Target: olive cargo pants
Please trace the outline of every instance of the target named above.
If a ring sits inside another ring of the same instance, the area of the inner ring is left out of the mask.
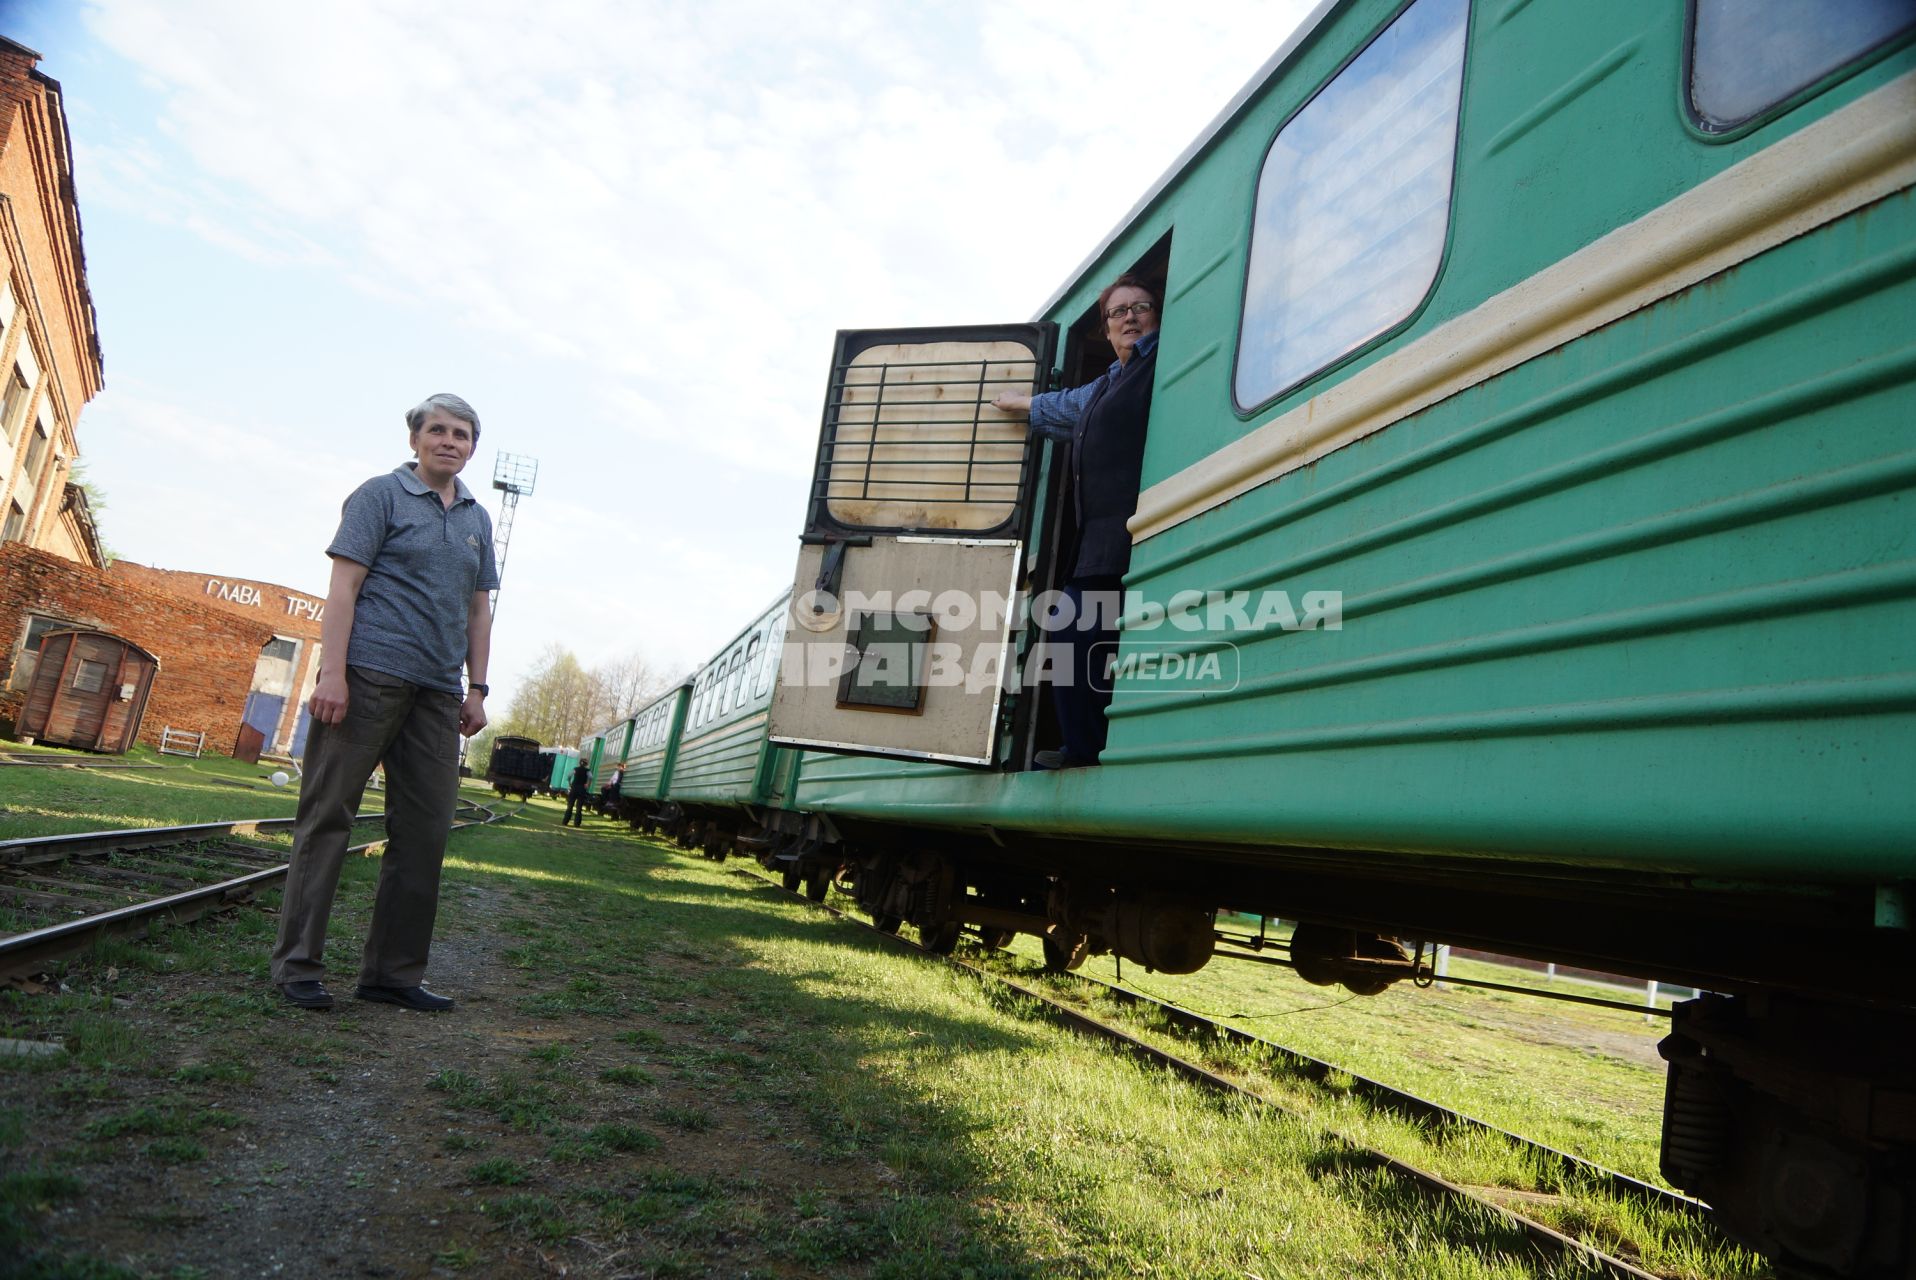
[[[326,932],[354,816],[373,771],[383,760],[386,773],[386,846],[359,980],[362,985],[415,988],[423,981],[435,919],[442,862],[456,804],[459,697],[364,668],[349,666],[347,713],[339,725],[311,724],[290,864],[285,881],[278,938],[270,963],[274,984],[321,979]]]

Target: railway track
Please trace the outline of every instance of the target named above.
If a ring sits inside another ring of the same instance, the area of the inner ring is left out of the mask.
[[[958,956],[939,956],[895,933],[880,929],[859,917],[800,892],[794,894],[841,919],[885,937],[901,947],[941,960],[1038,1006],[1049,1019],[1089,1036],[1109,1042],[1131,1057],[1168,1069],[1207,1090],[1239,1098],[1312,1123],[1356,1161],[1378,1168],[1432,1198],[1471,1205],[1518,1232],[1545,1258],[1564,1260],[1598,1274],[1642,1280],[1662,1280],[1657,1274],[1531,1217],[1492,1189],[1465,1186],[1349,1137],[1187,1057],[1143,1039],[992,968]],[[1540,1167],[1552,1170],[1566,1185],[1597,1190],[1639,1204],[1707,1222],[1709,1210],[1701,1202],[1574,1156],[1414,1095],[1137,992],[1076,973],[1063,975],[1121,1003],[1154,1009],[1184,1035],[1215,1037],[1239,1047],[1254,1050],[1289,1074],[1320,1082],[1334,1072],[1370,1105],[1434,1130],[1468,1130],[1490,1134],[1534,1156]],[[778,881],[742,866],[741,873],[783,890]]]
[[[211,911],[248,900],[284,877],[290,849],[250,842],[245,837],[292,830],[292,817],[65,834],[0,841],[0,904],[14,919],[0,938],[0,985],[16,984],[91,948],[99,938],[191,921]],[[462,803],[453,830],[495,821],[501,816],[487,807]],[[349,852],[365,852],[385,843],[381,838],[349,846]],[[383,813],[356,816],[355,826],[383,822]]]

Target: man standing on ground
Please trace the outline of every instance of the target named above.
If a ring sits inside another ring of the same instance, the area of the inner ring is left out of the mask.
[[[338,533],[327,551],[333,563],[322,628],[321,668],[309,706],[313,718],[271,976],[288,1001],[307,1009],[329,1009],[335,1001],[322,983],[325,936],[352,820],[372,771],[385,763],[387,841],[356,996],[422,1011],[449,1010],[455,1002],[422,986],[437,907],[440,871],[456,804],[459,738],[484,728],[491,619],[488,592],[498,586],[490,518],[458,476],[472,455],[481,430],[475,411],[460,397],[439,393],[405,415],[415,460],[363,484],[345,501]],[[470,681],[461,689],[462,663]]]
[[[574,769],[569,786],[566,811],[562,821],[563,826],[569,823],[576,827],[581,826],[587,799],[590,793],[591,768],[586,761],[581,760]]]

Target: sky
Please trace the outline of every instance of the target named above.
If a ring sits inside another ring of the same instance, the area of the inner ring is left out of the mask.
[[[260,3],[256,0],[0,0],[0,32],[42,53],[41,71],[62,83],[107,386],[78,421],[87,478],[104,492],[103,538],[124,559],[324,593],[340,502],[355,485],[408,459],[403,412],[432,392],[454,391],[478,409],[483,436],[464,477],[498,517],[491,479],[499,452],[536,457],[538,484],[517,508],[498,606],[491,671],[495,720],[548,644],[564,644],[588,667],[637,654],[662,674],[686,673],[790,585],[835,330],[1028,320],[1278,47],[1308,10],[1307,0],[1207,0],[1207,4],[693,0]]]

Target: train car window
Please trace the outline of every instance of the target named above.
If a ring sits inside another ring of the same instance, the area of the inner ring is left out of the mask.
[[[1916,4],[1901,0],[1693,0],[1692,14],[1689,101],[1700,127],[1715,132],[1730,130],[1799,94],[1842,67],[1916,27]]]
[[[736,703],[742,707],[753,691],[753,677],[758,667],[758,662],[764,639],[763,634],[755,634],[747,645],[741,670]]]
[[[1441,262],[1448,226],[1468,10],[1467,0],[1417,0],[1278,130],[1259,175],[1234,384],[1235,401],[1244,411],[1262,405],[1412,315],[1428,293]]]
[[[763,698],[771,694],[782,652],[786,623],[785,611],[781,610],[774,618],[765,655],[754,682],[754,698]]]
[[[735,710],[742,700],[739,695],[742,689],[745,666],[743,650],[734,650],[728,663],[725,682],[720,701],[720,714]]]

